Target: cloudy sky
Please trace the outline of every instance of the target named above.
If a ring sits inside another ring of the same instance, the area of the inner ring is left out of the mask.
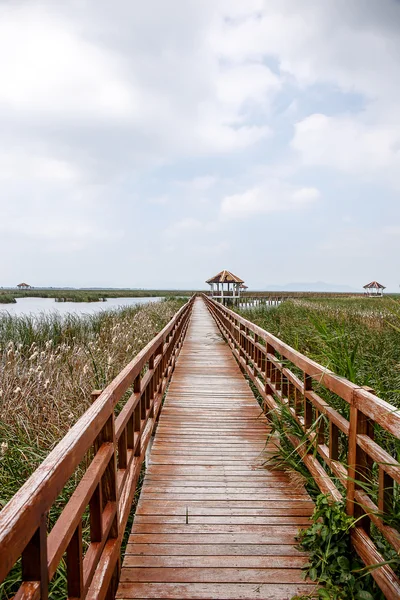
[[[400,3],[396,0],[114,0],[50,0],[0,0],[0,285],[14,285],[22,280],[34,285],[162,287],[197,287],[224,267],[238,274],[253,288],[297,282],[323,281],[357,288],[375,278],[394,291],[399,289],[400,217]]]

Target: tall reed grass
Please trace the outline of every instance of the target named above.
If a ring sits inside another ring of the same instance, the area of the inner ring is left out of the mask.
[[[264,307],[239,311],[246,318],[272,333],[299,351],[360,386],[369,385],[378,395],[400,409],[400,302],[392,299],[351,299],[290,300],[273,309]],[[328,504],[318,493],[313,479],[289,440],[294,436],[300,445],[319,459],[316,449],[286,406],[276,398],[280,410],[269,414],[271,425],[270,441],[276,439],[275,452],[269,464],[297,474],[317,502],[326,504],[323,522],[331,536],[332,514],[338,523],[346,525],[341,531],[347,550],[342,562],[347,564],[346,578],[342,578],[345,571],[342,564],[333,565],[334,559],[324,546],[325,539],[321,534],[321,511],[315,511],[313,525],[300,535],[304,548],[312,552],[307,572],[327,585],[318,591],[318,597],[342,600],[349,598],[361,599],[384,598],[366,569],[357,568],[357,559],[350,545],[350,530],[347,526],[345,509],[337,506],[331,511]],[[371,536],[380,552],[396,573],[400,574],[400,560],[394,549],[385,540],[376,527],[372,525]],[[388,451],[395,460],[400,460],[400,441],[376,424],[374,428],[375,441]],[[362,480],[357,482],[378,506],[378,465],[373,462],[368,482]],[[399,530],[400,498],[399,486],[395,486],[392,503],[385,516],[385,522]],[[316,384],[314,389],[345,417],[349,419],[349,407],[346,402]],[[347,467],[347,442],[343,436],[339,437],[339,459]],[[329,474],[345,498],[346,489],[327,468]],[[321,414],[317,419],[323,422],[326,436],[330,425]],[[337,546],[338,557],[344,555],[344,550]],[[311,428],[316,432],[318,425],[317,420]]]
[[[79,317],[73,314],[63,317],[53,314],[45,314],[38,317],[12,317],[8,315],[0,315],[0,510],[49,452],[89,406],[91,390],[104,388],[120,371],[155,335],[172,317],[183,302],[171,300]]]
[[[306,299],[287,300],[277,307],[270,308],[264,307],[240,311],[241,315],[277,336],[296,349],[342,376],[361,386],[367,385],[374,389],[376,393],[395,406],[400,407],[400,335],[396,329],[400,324],[400,301],[391,299],[342,298],[344,299]]]

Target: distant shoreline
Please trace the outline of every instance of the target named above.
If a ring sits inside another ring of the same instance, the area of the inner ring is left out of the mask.
[[[127,297],[135,298],[156,297],[181,297],[190,296],[198,292],[203,292],[207,290],[181,290],[129,289],[107,288],[103,289],[97,288],[82,288],[78,289],[68,288],[33,288],[25,290],[21,290],[13,288],[0,288],[0,304],[8,304],[15,303],[18,298],[34,297],[41,298],[53,298],[57,301],[80,302],[100,302],[104,301],[108,298]],[[284,298],[315,298],[320,297],[324,298],[345,297],[363,297],[363,292],[340,292],[294,291],[264,290],[250,291],[242,292],[242,297],[246,298],[257,297]],[[399,294],[385,294],[385,296],[396,296]]]

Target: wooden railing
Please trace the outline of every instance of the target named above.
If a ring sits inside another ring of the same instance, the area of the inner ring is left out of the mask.
[[[113,598],[119,577],[121,543],[131,509],[132,502],[147,447],[160,411],[163,395],[170,378],[186,332],[193,303],[193,299],[180,309],[170,322],[125,368],[103,392],[95,393],[93,404],[78,421],[0,513],[0,583],[22,556],[22,583],[14,599],[48,599],[49,584],[65,554],[68,598]],[[86,464],[83,475],[52,529],[48,532],[48,513],[69,479],[81,464]],[[85,541],[82,531],[82,519],[88,509],[90,514],[90,538]],[[117,403],[119,412],[116,417]]]
[[[338,376],[295,350],[274,336],[220,304],[202,295],[221,332],[229,344],[242,369],[256,387],[263,400],[265,412],[281,410],[279,403],[283,403],[300,426],[307,443],[292,434],[288,436],[322,492],[330,494],[334,500],[341,500],[345,495],[347,512],[357,519],[351,535],[352,544],[364,563],[372,568],[371,573],[387,599],[400,599],[400,581],[389,564],[378,565],[386,562],[378,550],[371,535],[371,524],[396,552],[400,553],[400,533],[393,525],[394,495],[399,493],[400,475],[400,463],[376,440],[386,438],[386,446],[398,451],[400,435],[400,411],[368,390]],[[343,404],[342,414],[333,407]]]

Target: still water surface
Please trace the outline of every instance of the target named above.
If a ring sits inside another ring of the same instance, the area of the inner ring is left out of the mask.
[[[108,298],[106,302],[95,302],[91,303],[81,302],[55,302],[54,298],[46,298],[29,297],[17,299],[17,304],[0,304],[0,315],[6,311],[11,315],[31,315],[36,316],[42,313],[57,313],[61,315],[70,314],[92,314],[107,310],[116,309],[121,307],[141,305],[162,300],[164,298],[158,297],[148,297],[136,298],[130,297],[112,298]]]

